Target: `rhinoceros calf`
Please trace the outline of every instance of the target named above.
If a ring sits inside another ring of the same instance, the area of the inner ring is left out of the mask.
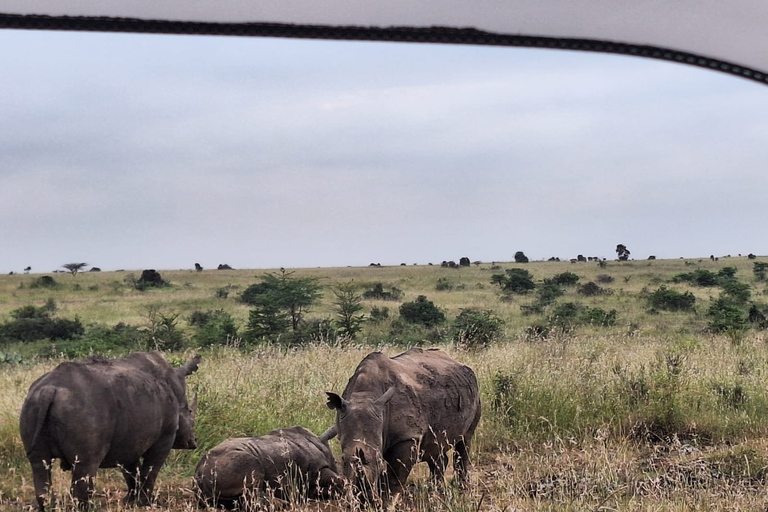
[[[159,353],[135,353],[120,359],[109,359],[99,356],[92,356],[82,361],[63,363],[38,379],[31,386],[21,411],[20,422],[21,436],[32,470],[39,511],[44,511],[46,496],[51,486],[51,467],[53,459],[60,459],[62,470],[72,470],[71,492],[81,508],[86,509],[98,468],[120,467],[128,487],[127,501],[145,504],[151,499],[156,477],[172,448],[191,449],[196,447],[193,427],[196,403],[190,406],[187,399],[185,377],[197,370],[200,355],[175,370]]]
[[[433,479],[442,483],[447,463],[447,451],[454,447],[454,469],[461,487],[466,486],[470,444],[481,415],[481,406],[477,379],[472,369],[454,360],[442,351],[415,348],[391,358],[379,352],[370,353],[359,364],[341,396],[328,392],[328,407],[337,411],[336,424],[343,457],[343,475],[356,486],[359,496],[370,499],[381,489],[384,499],[401,491],[413,466],[420,460],[427,461]]]
[[[334,426],[319,437],[303,427],[295,426],[290,428],[278,429],[258,437],[238,438],[227,439],[212,449],[201,459],[196,469],[195,478],[200,503],[231,508],[251,496],[257,498],[271,492],[277,499],[287,499],[293,491],[312,499],[331,497],[343,488],[343,480],[337,473],[336,464],[327,441],[337,434]]]

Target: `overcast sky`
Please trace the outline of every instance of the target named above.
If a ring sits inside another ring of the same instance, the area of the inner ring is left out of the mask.
[[[275,39],[17,31],[3,30],[0,41],[0,271],[49,272],[68,262],[86,262],[106,270],[230,265],[236,268],[306,267],[439,262],[459,259],[507,261],[520,249],[532,259],[571,258],[579,254],[612,258],[617,244],[624,243],[636,258],[693,258],[742,253],[768,254],[768,86],[703,69],[639,58],[548,50]]]

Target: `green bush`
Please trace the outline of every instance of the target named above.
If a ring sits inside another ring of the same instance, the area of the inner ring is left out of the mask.
[[[52,276],[43,275],[33,280],[29,287],[33,289],[40,288],[56,289],[59,285]]]
[[[459,345],[470,349],[486,346],[496,339],[500,334],[504,324],[503,320],[497,316],[490,310],[484,310],[473,308],[461,309],[460,314],[453,320],[453,341]]]
[[[31,305],[24,306],[11,312],[12,319],[0,325],[0,341],[9,342],[31,342],[39,340],[63,340],[76,338],[84,334],[84,327],[77,317],[73,320],[54,318],[52,316],[57,308],[53,299],[49,299],[44,306],[38,307]]]
[[[389,308],[385,307],[381,307],[373,306],[370,311],[369,316],[370,321],[374,323],[378,323],[388,318],[389,316]]]
[[[755,277],[759,281],[765,281],[768,273],[768,262],[753,262],[753,273]]]
[[[505,270],[505,274],[494,274],[491,278],[491,282],[500,286],[503,292],[518,294],[525,294],[532,290],[536,287],[530,272],[524,269],[515,268]]]
[[[607,312],[600,308],[588,308],[582,312],[579,318],[580,322],[585,324],[602,327],[609,327],[615,325],[617,316],[617,312],[614,308]]]
[[[744,331],[749,327],[747,314],[739,303],[726,295],[721,294],[721,296],[711,304],[707,314],[710,318],[709,327],[713,332],[720,333],[739,332]]]
[[[221,309],[218,310],[198,311],[193,312],[189,319],[190,325],[196,328],[196,332],[192,335],[192,340],[195,346],[204,347],[216,345],[225,345],[227,341],[236,338],[238,333],[237,327],[233,318],[229,313]]]
[[[562,296],[566,292],[558,285],[551,282],[547,282],[537,288],[537,293],[538,297],[536,302],[536,306],[543,307],[553,304],[557,298]]]
[[[746,305],[749,301],[751,297],[751,286],[745,283],[740,282],[734,279],[728,279],[722,283],[722,294],[723,294],[729,297],[736,303],[740,305]]]
[[[723,276],[714,273],[704,269],[698,269],[689,273],[681,273],[674,276],[673,275],[672,282],[676,283],[685,282],[702,287],[711,287],[719,285]]]
[[[423,295],[417,297],[416,301],[403,303],[400,307],[400,315],[407,322],[424,325],[426,327],[432,327],[445,321],[445,314]]]
[[[75,339],[63,340],[55,344],[51,344],[48,349],[39,354],[44,357],[57,357],[61,355],[73,359],[82,358],[92,354],[110,355],[114,356],[121,355],[137,350],[145,350],[149,341],[149,337],[147,331],[121,322],[110,328],[106,326],[94,325],[89,326],[81,337]]]
[[[605,289],[593,282],[588,282],[579,286],[577,290],[578,293],[585,296],[596,296],[600,295],[609,294],[610,290]]]
[[[449,279],[445,278],[438,278],[435,288],[436,291],[450,291],[454,289],[454,285]]]
[[[396,301],[402,299],[403,292],[399,289],[393,286],[391,287],[389,291],[384,290],[383,283],[374,283],[372,288],[363,292],[363,298],[367,300],[381,300]]]
[[[544,280],[545,284],[552,284],[562,286],[573,286],[577,284],[580,278],[577,274],[570,272],[563,272],[556,275],[549,279]]]
[[[677,311],[694,311],[696,299],[694,295],[690,292],[681,293],[671,289],[666,288],[666,286],[662,286],[658,289],[649,295],[647,299],[650,307],[658,310]]]

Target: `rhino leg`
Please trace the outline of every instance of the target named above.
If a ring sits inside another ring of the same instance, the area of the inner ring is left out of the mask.
[[[99,462],[92,463],[78,462],[73,467],[72,471],[71,492],[73,497],[77,503],[80,510],[87,510],[89,501],[94,492],[94,479],[97,473]]]
[[[140,480],[140,465],[138,461],[132,463],[121,465],[120,468],[126,483],[128,491],[124,499],[124,502],[129,503],[133,503],[137,497],[137,490]]]
[[[463,490],[467,488],[468,484],[469,449],[469,440],[461,439],[456,443],[453,455],[453,465],[457,480],[461,489]]]
[[[42,460],[31,464],[32,468],[35,492],[39,511],[44,512],[46,496],[50,491],[51,487],[51,473],[52,459]],[[53,503],[51,503],[52,509],[53,507]]]
[[[425,459],[429,467],[431,479],[436,485],[440,486],[444,485],[445,472],[448,464],[448,460],[447,453],[443,450],[439,450],[437,454],[433,456],[430,456]]]
[[[339,474],[328,468],[323,468],[320,472],[317,481],[317,487],[312,495],[309,498],[332,499],[342,494],[344,489],[345,484],[344,480]]]
[[[167,439],[162,439],[155,444],[144,454],[136,487],[136,498],[138,506],[145,506],[151,503],[153,496],[155,482],[162,466],[170,453],[174,438],[173,436]]]
[[[418,449],[415,441],[410,440],[401,442],[388,449],[384,457],[388,467],[386,487],[383,498],[386,500],[390,496],[394,496],[402,492],[402,490],[412,469],[416,462]]]

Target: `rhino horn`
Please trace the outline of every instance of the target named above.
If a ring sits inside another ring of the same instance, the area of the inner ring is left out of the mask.
[[[335,409],[341,411],[345,410],[348,406],[348,402],[344,399],[335,393],[330,392],[326,392],[327,398],[327,402],[326,404],[329,409]]]
[[[395,387],[391,386],[382,396],[375,400],[374,404],[381,406],[385,405],[395,394]]]
[[[337,436],[338,430],[337,432],[337,427],[334,425],[328,429],[322,434],[319,437],[322,442],[326,443],[331,439],[332,439]]]

